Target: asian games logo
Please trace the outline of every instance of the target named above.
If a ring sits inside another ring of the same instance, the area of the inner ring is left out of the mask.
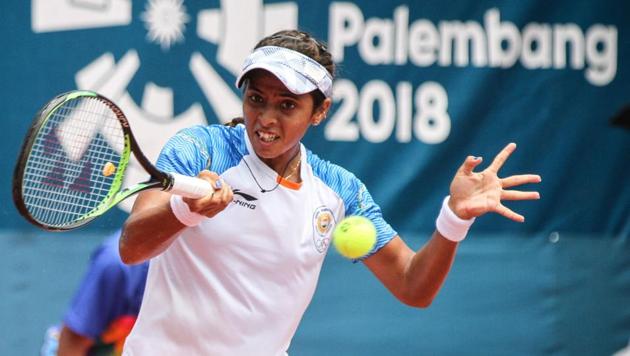
[[[336,223],[333,212],[329,207],[322,206],[317,208],[313,214],[313,218],[312,222],[313,226],[313,239],[316,250],[321,253],[325,252],[331,241],[331,233]]]
[[[35,34],[50,33],[85,32],[96,36],[82,45],[91,53],[100,42],[109,43],[105,37],[102,41],[97,36],[113,37],[115,31],[126,30],[120,43],[130,43],[117,58],[114,50],[98,50],[91,61],[77,64],[74,79],[77,89],[96,91],[117,103],[127,116],[142,150],[150,160],[155,161],[167,139],[183,128],[208,122],[204,107],[214,112],[212,116],[222,124],[241,114],[240,98],[232,85],[245,58],[259,39],[278,30],[297,27],[298,7],[294,2],[264,4],[262,0],[220,0],[217,6],[209,7],[207,2],[187,2],[183,0],[145,0],[142,6],[134,9],[132,4],[137,6],[141,1],[121,0],[32,0],[31,28]],[[136,161],[131,160],[124,185],[145,179],[146,174]],[[136,79],[145,76],[149,67],[159,74],[147,79]],[[118,206],[128,211],[134,202],[129,199]],[[189,76],[195,80],[189,82],[180,78]],[[172,85],[168,84],[168,78],[175,78]],[[182,65],[172,65],[173,61],[181,61]],[[140,39],[135,46],[133,41],[136,37]]]

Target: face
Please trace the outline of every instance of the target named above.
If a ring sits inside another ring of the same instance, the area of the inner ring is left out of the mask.
[[[243,111],[248,137],[257,155],[268,165],[281,175],[286,165],[298,152],[300,141],[310,126],[319,124],[325,117],[326,112],[330,105],[331,100],[327,99],[320,107],[314,110],[314,104],[312,96],[308,94],[297,95],[290,92],[279,79],[269,72],[262,70],[254,70],[248,77],[243,99]]]

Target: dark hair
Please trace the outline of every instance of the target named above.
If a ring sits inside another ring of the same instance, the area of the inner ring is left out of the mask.
[[[331,54],[324,43],[318,40],[306,32],[297,30],[282,30],[264,38],[257,43],[254,49],[265,46],[274,46],[287,48],[301,53],[313,59],[323,66],[331,75],[334,79],[335,73],[335,66]],[[325,95],[318,90],[314,90],[312,94],[314,102],[314,108],[318,108],[325,99]]]
[[[224,126],[230,127],[234,127],[238,125],[239,124],[244,124],[245,122],[245,120],[241,117],[236,117],[238,118],[234,118],[230,121],[224,124]]]

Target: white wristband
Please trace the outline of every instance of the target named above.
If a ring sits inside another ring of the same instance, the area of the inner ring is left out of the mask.
[[[173,213],[178,220],[183,224],[190,227],[196,226],[204,220],[205,216],[194,212],[190,211],[190,208],[186,202],[184,202],[182,197],[178,195],[172,194],[170,201],[170,205]]]
[[[470,227],[476,219],[474,218],[465,220],[458,217],[450,208],[448,204],[450,196],[447,196],[444,200],[438,217],[436,220],[436,227],[438,232],[447,239],[456,242],[460,242],[465,238]]]

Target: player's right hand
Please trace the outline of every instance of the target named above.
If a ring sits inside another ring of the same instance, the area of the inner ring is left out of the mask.
[[[211,218],[226,208],[233,201],[233,192],[231,187],[215,172],[205,170],[199,173],[198,178],[208,181],[214,188],[213,193],[204,197],[198,199],[184,198],[183,199],[188,205],[191,211]]]

